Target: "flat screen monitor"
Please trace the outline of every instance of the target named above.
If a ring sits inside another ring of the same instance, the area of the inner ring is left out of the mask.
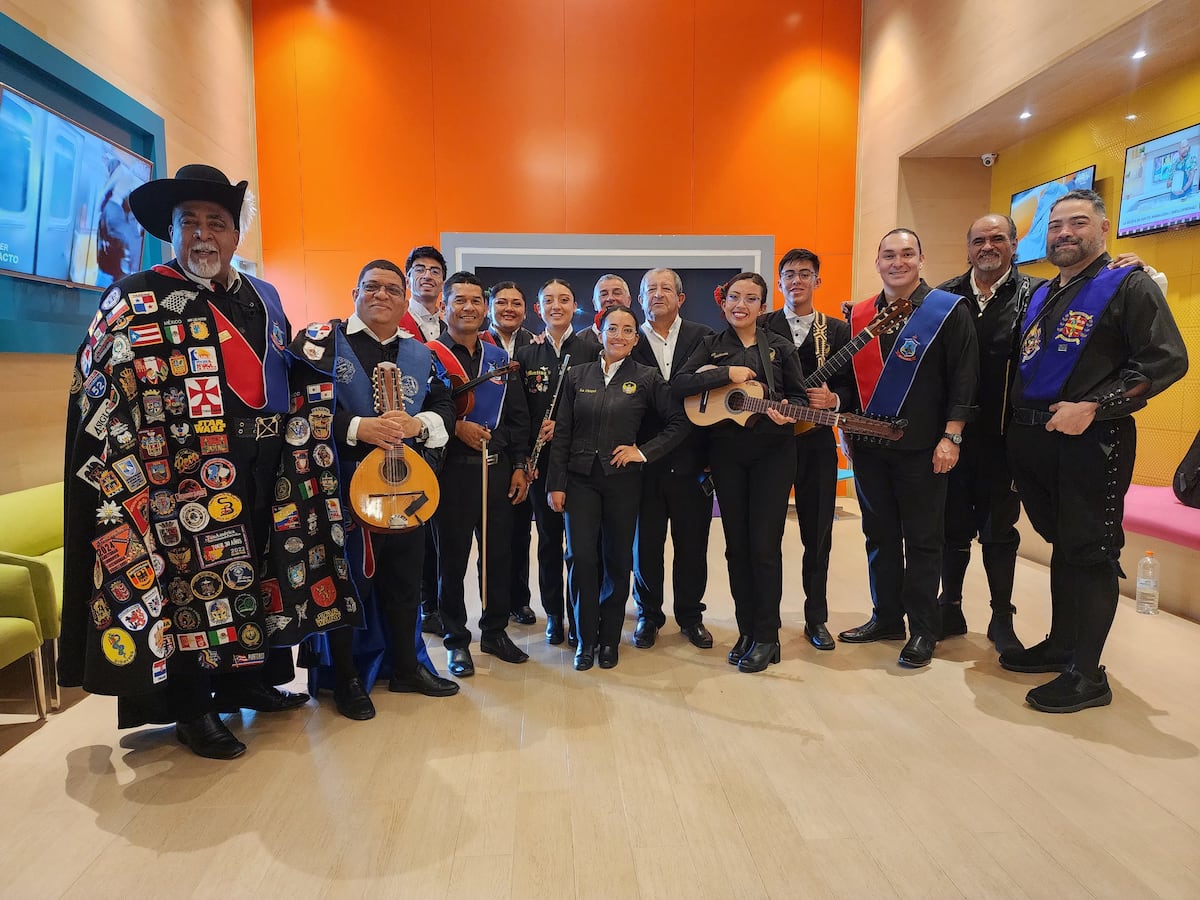
[[[0,272],[85,287],[100,288],[141,269],[144,232],[131,213],[127,198],[131,191],[151,178],[152,163],[0,82]]]
[[[1126,151],[1121,203],[1117,227],[1117,237],[1134,236],[1200,222],[1200,123],[1172,133],[1131,146]]]
[[[1095,165],[1013,194],[1011,200],[1010,215],[1017,227],[1017,252],[1014,259],[1018,263],[1028,263],[1038,261],[1046,257],[1047,224],[1051,207],[1061,197],[1072,190],[1093,188],[1095,173]]]

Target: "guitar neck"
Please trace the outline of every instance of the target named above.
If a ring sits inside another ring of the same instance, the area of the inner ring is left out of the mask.
[[[839,415],[831,410],[817,409],[797,404],[786,404],[781,402],[757,398],[747,395],[742,402],[742,409],[751,413],[764,414],[769,410],[774,410],[792,421],[802,421],[820,425],[838,425]]]

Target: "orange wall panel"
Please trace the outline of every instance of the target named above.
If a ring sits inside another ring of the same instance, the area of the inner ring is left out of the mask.
[[[713,234],[774,234],[778,252],[802,244],[830,259],[852,253],[860,8],[824,0],[744,0],[731,19],[728,3],[698,0],[694,4],[580,0],[537,0],[512,5],[475,0],[360,0],[354,3],[258,0],[253,4],[256,88],[265,275],[288,286],[284,301],[297,320],[346,312],[345,298],[362,261],[377,255],[401,260],[417,243],[436,243],[442,231]],[[847,293],[841,265],[831,264],[823,293]]]

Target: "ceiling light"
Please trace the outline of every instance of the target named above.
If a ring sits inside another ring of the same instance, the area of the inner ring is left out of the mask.
[[[1148,53],[1143,49],[1139,49],[1131,55],[1131,59],[1135,60],[1139,60],[1145,57]]]
[[[1026,110],[1019,115],[1019,119],[1024,120],[1031,118],[1032,114],[1030,111]]]
[[[1137,120],[1138,116],[1132,113],[1125,116],[1126,121],[1133,121]]]

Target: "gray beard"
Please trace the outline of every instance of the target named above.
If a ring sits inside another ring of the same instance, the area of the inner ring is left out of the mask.
[[[208,280],[212,280],[219,274],[221,267],[219,261],[208,261],[196,260],[189,257],[186,261],[187,268],[195,276]]]

